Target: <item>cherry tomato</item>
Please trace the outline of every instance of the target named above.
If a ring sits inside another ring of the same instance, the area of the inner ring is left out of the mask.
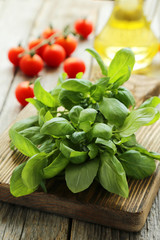
[[[43,58],[47,65],[51,67],[58,67],[64,60],[66,56],[66,55],[65,51],[63,47],[57,44],[51,44],[53,45],[48,45],[45,49],[43,53]]]
[[[73,57],[69,57],[71,58],[67,58],[64,62],[63,68],[64,70],[67,74],[69,78],[75,78],[77,74],[77,73],[82,72],[84,73],[85,71],[85,64],[81,59]]]
[[[20,62],[19,66],[20,64],[20,69],[27,75],[32,77],[36,75],[42,70],[43,66],[43,62],[42,58],[39,55],[35,54],[33,56],[29,54],[27,54],[21,58]]]
[[[52,28],[54,27],[50,26],[49,27],[45,29],[42,33],[42,38],[47,39],[53,35],[54,34],[58,32],[58,30]]]
[[[22,106],[26,106],[28,103],[28,102],[24,100],[27,98],[32,98],[34,97],[34,93],[33,89],[34,85],[32,83],[31,86],[29,81],[23,81],[25,82],[21,82],[20,85],[19,83],[15,90],[15,95],[18,101]]]
[[[8,53],[8,58],[11,63],[16,66],[19,66],[19,63],[21,58],[17,56],[19,55],[19,54],[25,51],[23,47],[19,46],[17,47],[11,48]]]
[[[80,19],[76,21],[74,25],[74,28],[77,33],[81,36],[86,39],[91,33],[93,30],[93,23],[90,21],[86,19]]]
[[[30,42],[29,41],[28,48],[31,49],[43,42],[43,39],[39,38],[34,40]],[[44,44],[44,45],[36,50],[36,53],[40,56],[42,57],[43,53],[43,52],[45,48],[48,44]]]
[[[67,57],[71,55],[71,53],[73,53],[77,46],[77,40],[72,36],[68,35],[67,37],[62,36],[57,38],[55,42],[55,43],[60,45],[65,49],[66,53],[66,55]]]

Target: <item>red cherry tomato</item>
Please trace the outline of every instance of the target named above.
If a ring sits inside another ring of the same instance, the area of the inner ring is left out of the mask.
[[[47,65],[51,67],[58,67],[64,60],[66,56],[66,55],[65,51],[63,47],[57,44],[51,44],[53,45],[48,45],[45,49],[43,53],[43,58]]]
[[[24,100],[27,98],[32,98],[34,97],[34,93],[33,89],[34,85],[32,83],[31,86],[29,81],[23,81],[25,82],[21,82],[20,85],[19,83],[15,90],[15,95],[18,101],[22,106],[26,106],[28,103],[28,102]]]
[[[23,47],[19,46],[17,47],[11,48],[8,53],[8,58],[11,63],[16,66],[19,66],[19,63],[21,58],[17,56],[19,55],[19,54],[25,51]]]
[[[77,33],[81,36],[86,39],[91,33],[93,30],[93,23],[90,21],[86,19],[80,19],[76,21],[74,25],[74,28]]]
[[[54,27],[50,26],[49,27],[45,29],[42,33],[42,38],[47,39],[53,35],[54,34],[58,32],[58,30],[57,29],[53,29],[53,28]]]
[[[44,40],[39,38],[34,40],[30,42],[29,41],[28,48],[31,49],[43,42],[43,41]],[[44,45],[36,50],[36,53],[40,56],[42,57],[43,53],[43,52],[45,48],[48,44],[44,44]]]
[[[32,57],[30,54],[26,54],[28,55],[23,56],[20,61],[20,69],[27,75],[32,77],[35,76],[42,70],[43,66],[43,61],[41,57],[39,55],[35,54]]]
[[[66,55],[67,57],[71,55],[71,53],[73,53],[77,46],[77,40],[72,36],[68,35],[67,37],[62,36],[57,38],[55,42],[55,43],[60,45],[65,49],[66,53]]]
[[[85,64],[81,59],[73,57],[69,57],[71,58],[66,59],[64,62],[63,68],[64,70],[67,74],[69,78],[75,78],[77,74],[77,73],[82,72],[84,73],[85,71]]]

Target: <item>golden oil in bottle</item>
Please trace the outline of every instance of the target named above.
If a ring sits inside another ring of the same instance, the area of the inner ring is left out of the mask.
[[[150,23],[147,20],[143,13],[143,0],[134,0],[130,1],[126,0],[116,0],[114,8],[112,13],[107,23],[103,29],[100,33],[95,39],[94,43],[94,47],[99,53],[102,57],[106,63],[108,65],[113,58],[116,52],[121,48],[128,47],[132,49],[135,55],[136,62],[133,70],[144,68],[150,64],[154,56],[158,51],[158,45],[159,47],[158,39],[154,35],[150,27]]]

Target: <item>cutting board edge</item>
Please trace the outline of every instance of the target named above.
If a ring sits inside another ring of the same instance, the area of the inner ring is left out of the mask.
[[[140,211],[136,212],[129,212],[121,210],[102,208],[97,205],[90,204],[86,204],[74,201],[70,201],[66,202],[66,200],[62,198],[59,198],[53,194],[47,194],[43,192],[36,192],[32,194],[22,197],[16,198],[11,195],[9,188],[9,184],[0,183],[0,190],[1,188],[0,199],[1,201],[34,209],[34,210],[38,210],[51,213],[58,214],[58,215],[72,218],[105,226],[122,230],[136,232],[140,231],[143,227],[145,223],[149,210],[147,213],[144,209],[140,209]],[[39,206],[36,202],[43,202],[44,200],[44,204]],[[155,196],[153,196],[150,204],[151,206]],[[157,194],[158,188],[155,194]],[[118,214],[119,218],[116,218]],[[150,206],[149,209],[150,211]]]

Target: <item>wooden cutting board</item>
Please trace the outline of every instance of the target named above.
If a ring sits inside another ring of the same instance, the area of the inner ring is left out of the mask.
[[[160,166],[157,162],[157,169],[153,175],[143,180],[128,179],[130,193],[128,199],[125,199],[114,194],[110,194],[105,190],[96,182],[93,183],[90,188],[81,193],[75,194],[72,193],[68,190],[64,181],[56,178],[47,182],[48,194],[45,193],[40,190],[27,196],[16,198],[11,195],[9,189],[9,183],[12,172],[16,166],[27,159],[27,158],[17,151],[10,150],[10,143],[8,135],[8,128],[0,138],[0,200],[7,202],[41,210],[55,213],[69,217],[104,225],[129,231],[139,231],[143,226],[158,190],[160,186]],[[160,84],[158,79],[153,79],[142,76],[134,75],[126,84],[128,88],[132,91],[138,104],[144,100],[147,97],[154,95],[158,95],[160,92]],[[160,121],[151,126],[141,128],[137,135],[139,142],[149,150],[160,152]],[[32,106],[28,105],[18,116],[17,120],[28,117],[36,113]]]

